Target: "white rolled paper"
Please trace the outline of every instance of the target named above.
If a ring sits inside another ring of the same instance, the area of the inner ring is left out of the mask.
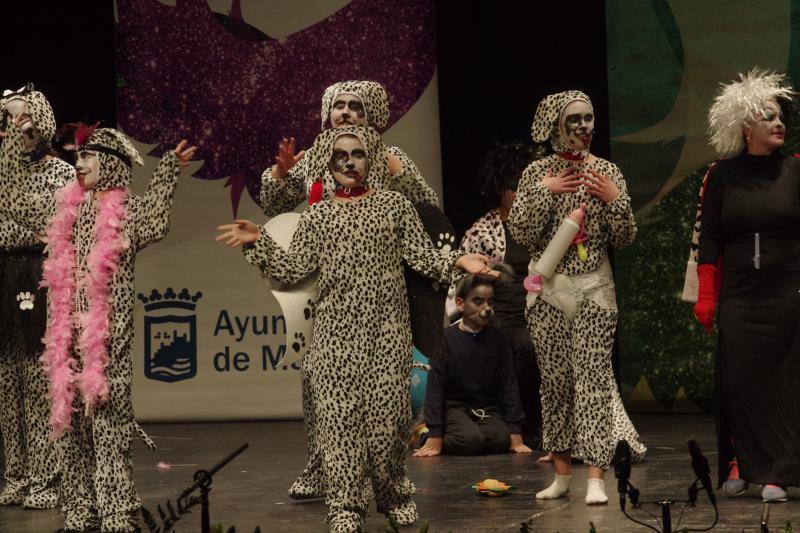
[[[551,240],[535,265],[534,270],[546,278],[550,278],[554,273],[556,268],[566,253],[580,229],[580,224],[568,216],[563,220],[554,236]]]

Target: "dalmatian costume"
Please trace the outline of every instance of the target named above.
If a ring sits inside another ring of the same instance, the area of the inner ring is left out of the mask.
[[[55,444],[48,440],[49,424],[48,380],[39,358],[42,351],[41,339],[46,325],[46,291],[39,288],[44,247],[37,235],[6,216],[0,215],[0,340],[0,427],[3,438],[5,462],[5,485],[0,494],[0,505],[22,505],[27,508],[44,509],[59,506],[59,467]],[[4,131],[0,159],[0,180],[43,196],[51,196],[74,177],[74,167],[49,155],[49,140],[55,133],[55,119],[51,108],[45,96],[28,85],[19,91],[6,94],[0,102],[3,111],[9,101],[25,102],[40,143],[28,153],[24,152],[23,133],[14,122],[10,113],[5,113],[2,127]],[[7,206],[11,199],[3,194],[0,203]]]
[[[547,451],[561,452],[567,450],[591,466],[607,470],[618,439],[627,439],[638,456],[645,451],[622,405],[612,371],[611,354],[618,315],[612,273],[607,253],[608,245],[618,248],[634,242],[636,227],[623,176],[614,164],[585,152],[575,153],[569,149],[560,130],[563,111],[572,101],[583,101],[591,107],[589,97],[577,90],[547,96],[538,106],[532,129],[533,140],[537,142],[549,141],[556,153],[532,163],[525,169],[508,221],[512,237],[529,248],[534,265],[557,230],[562,220],[583,202],[587,204],[585,226],[587,237],[588,259],[580,260],[575,246],[571,246],[537,299],[530,298],[526,313],[542,377],[543,446]],[[583,183],[576,193],[554,194],[540,182],[551,171],[553,176],[571,166],[576,166],[579,172],[592,169],[612,179],[621,192],[619,197],[607,204],[589,194]]]
[[[408,198],[394,191],[372,190],[351,201],[333,197],[312,205],[302,215],[288,252],[277,246],[265,230],[253,246],[245,247],[245,257],[267,276],[290,285],[317,271],[319,287],[313,338],[303,364],[314,396],[313,407],[332,531],[356,531],[369,511],[366,486],[371,483],[380,512],[393,516],[401,524],[410,524],[418,517],[412,497],[415,488],[405,474],[404,462],[410,417],[409,381],[412,362],[410,320],[402,262],[444,284],[452,281],[454,262],[464,253],[435,250]],[[306,155],[311,175],[321,175],[331,158],[334,141],[343,134],[356,135],[365,147],[369,162],[367,184],[385,179],[388,173],[384,147],[378,133],[371,128],[346,126],[322,132]]]
[[[468,253],[478,253],[490,257],[493,263],[501,263],[504,259],[506,247],[506,238],[500,214],[499,209],[493,209],[477,220],[465,233],[461,243],[461,248]],[[646,448],[638,440],[638,436],[625,409],[618,391],[615,386],[611,392],[613,405],[611,412],[613,417],[612,428],[615,442],[626,438],[631,446],[633,460],[640,461],[645,456]],[[448,296],[448,314],[452,316],[455,308],[453,287]]]
[[[337,185],[328,167],[321,168],[319,174],[312,173],[310,158],[304,157],[292,168],[283,180],[274,179],[269,168],[262,175],[261,203],[265,214],[270,217],[293,210],[302,202],[313,195],[312,190],[319,177],[322,190],[322,198],[334,197]],[[346,81],[336,83],[328,87],[323,94],[320,114],[322,131],[330,126],[329,119],[336,97],[342,94],[354,94],[361,100],[369,123],[379,130],[383,130],[389,122],[388,96],[383,86],[374,81]],[[304,470],[290,488],[288,493],[294,498],[320,497],[325,491],[320,470],[320,458],[316,435],[313,402],[309,374],[301,369],[301,381],[305,427],[307,436],[309,459]],[[394,155],[402,164],[402,171],[394,176],[374,176],[370,181],[371,187],[377,190],[394,190],[400,192],[415,205],[428,204],[436,207],[439,198],[425,181],[413,161],[399,147],[386,147],[386,152]],[[418,281],[413,273],[409,275],[408,283],[414,284]],[[425,211],[432,210],[424,206]]]
[[[293,210],[310,195],[315,182],[321,178],[325,198],[331,197],[335,193],[336,183],[329,170],[323,169],[319,177],[310,172],[308,159],[303,158],[292,168],[284,179],[277,180],[272,177],[271,168],[266,169],[262,176],[261,203],[266,215],[270,217]],[[353,94],[360,98],[370,125],[381,131],[388,125],[389,117],[388,96],[383,86],[374,81],[346,81],[336,83],[328,87],[323,94],[321,110],[321,127],[324,131],[329,124],[329,117],[336,97],[342,94]],[[412,160],[399,147],[386,147],[386,152],[395,156],[402,164],[402,170],[393,176],[388,175],[375,179],[370,185],[377,190],[394,190],[402,193],[414,204],[424,203],[438,205],[438,197],[426,182]]]
[[[172,151],[163,156],[142,198],[129,192],[133,163],[142,164],[142,158],[124,134],[110,128],[88,129],[76,133],[77,150],[97,153],[99,179],[93,190],[85,190],[77,180],[57,192],[55,201],[13,189],[4,192],[14,197],[8,215],[37,232],[46,230],[49,248],[43,283],[49,288],[49,320],[43,357],[51,382],[51,423],[62,452],[63,469],[62,494],[66,530],[82,531],[96,528],[111,532],[136,531],[141,503],[133,485],[132,437],[136,431],[132,400],[132,352],[134,292],[134,265],[137,252],[168,234],[169,215],[180,169],[178,156]]]

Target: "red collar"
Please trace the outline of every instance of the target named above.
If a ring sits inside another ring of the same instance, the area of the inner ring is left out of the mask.
[[[341,188],[336,190],[336,196],[340,198],[355,198],[361,196],[369,190],[363,186],[357,186],[359,187],[347,188]]]
[[[558,156],[566,160],[573,161],[581,161],[587,158],[579,153],[562,152],[558,152]]]

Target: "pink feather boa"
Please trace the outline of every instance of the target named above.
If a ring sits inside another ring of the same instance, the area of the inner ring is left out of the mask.
[[[72,428],[71,422],[76,385],[88,410],[93,409],[107,399],[109,390],[105,369],[109,362],[108,347],[111,336],[110,328],[113,303],[109,291],[118,268],[120,255],[130,244],[122,233],[128,215],[125,205],[128,189],[112,189],[100,197],[94,229],[94,243],[87,259],[87,272],[77,280],[76,257],[72,236],[79,209],[86,192],[76,180],[56,193],[57,209],[47,231],[48,255],[44,263],[42,285],[48,288],[49,324],[44,338],[45,348],[42,359],[51,383],[50,393],[52,404],[50,421],[55,439]],[[76,362],[73,356],[73,328],[79,324],[81,333],[78,339],[78,349],[82,356],[82,371],[76,376]],[[89,303],[87,312],[76,315],[74,305],[76,292],[84,288]]]

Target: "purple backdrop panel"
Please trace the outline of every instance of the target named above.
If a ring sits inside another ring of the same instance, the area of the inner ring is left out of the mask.
[[[235,0],[227,17],[211,11],[204,0],[178,0],[174,8],[153,0],[118,0],[117,55],[119,121],[121,128],[138,141],[157,144],[152,155],[159,155],[184,138],[199,146],[198,158],[205,162],[194,177],[217,180],[228,177],[234,211],[245,187],[257,201],[262,171],[272,163],[278,142],[285,136],[295,136],[300,147],[309,146],[319,131],[320,99],[324,88],[333,83],[348,79],[370,79],[384,84],[390,97],[390,126],[407,112],[428,85],[436,67],[434,0],[355,0],[327,18],[285,38],[275,39],[246,23]]]

